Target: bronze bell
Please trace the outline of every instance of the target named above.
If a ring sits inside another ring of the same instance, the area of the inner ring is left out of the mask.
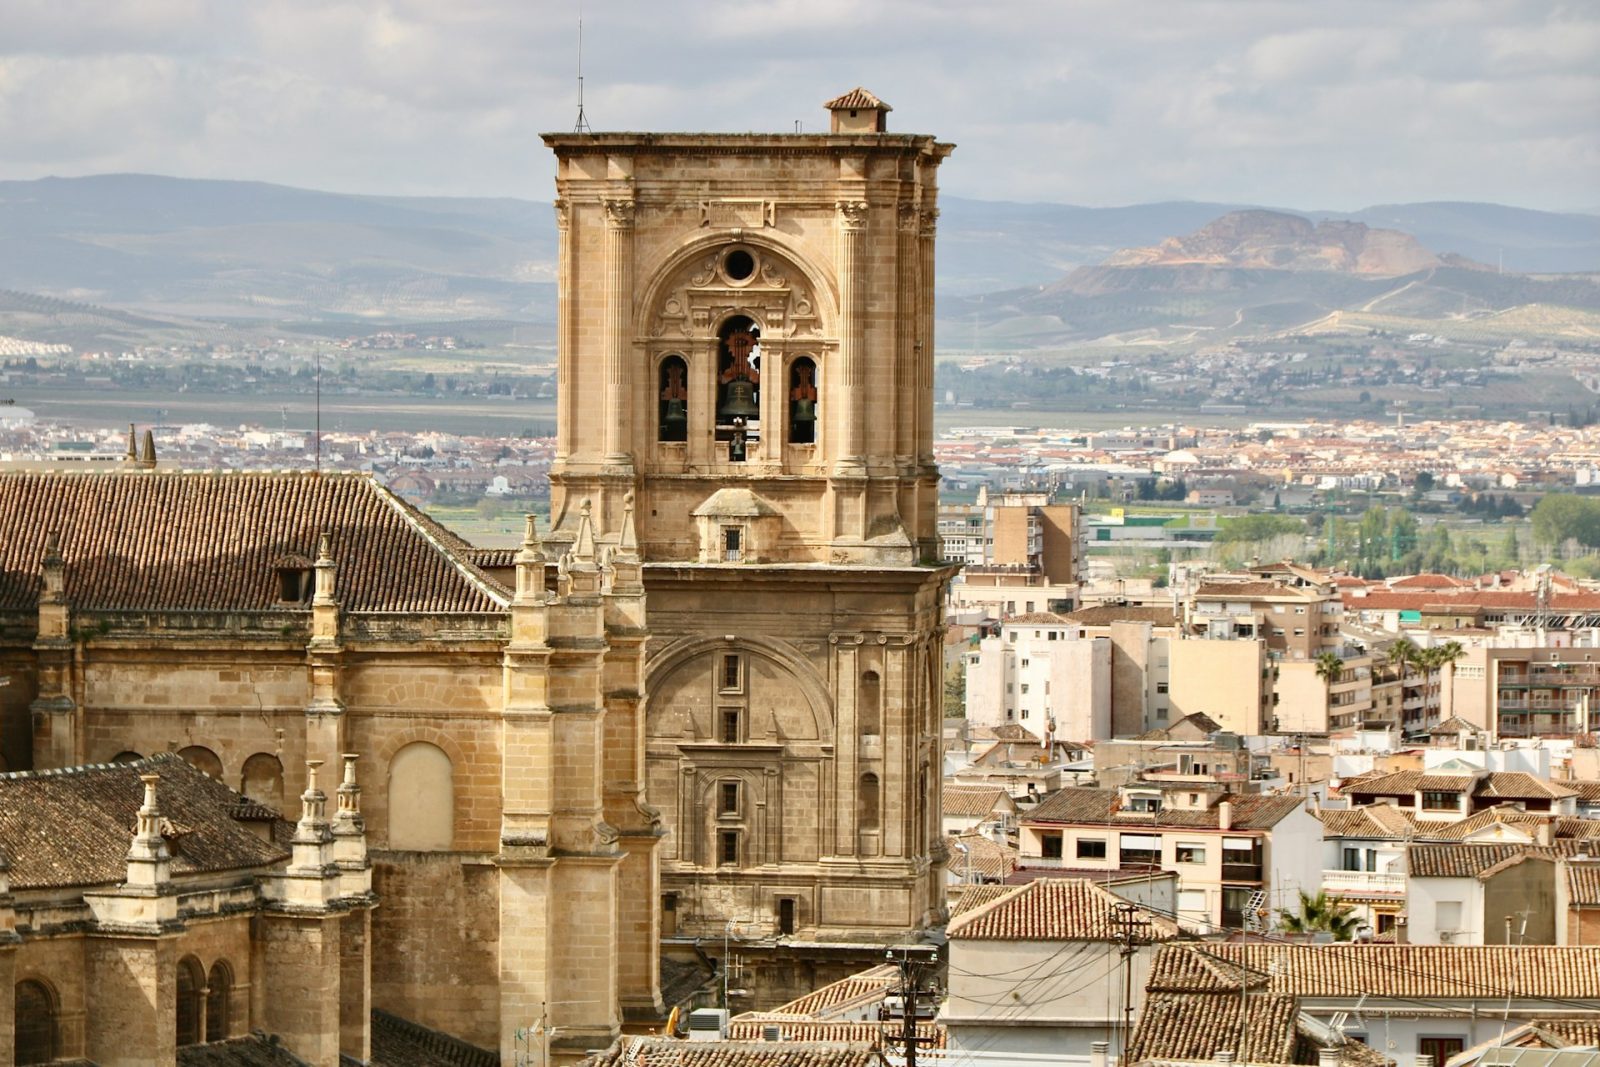
[[[719,421],[730,422],[736,418],[751,420],[759,419],[760,413],[755,398],[755,384],[747,379],[741,378],[728,382],[724,398],[718,410]]]
[[[812,423],[816,421],[816,400],[809,398],[801,398],[793,401],[791,409],[791,421],[797,423]]]
[[[686,427],[687,421],[687,410],[685,400],[678,398],[670,398],[665,401],[665,408],[662,418],[662,427],[674,430]]]

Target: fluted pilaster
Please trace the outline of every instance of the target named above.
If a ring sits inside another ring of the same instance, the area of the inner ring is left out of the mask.
[[[632,282],[635,201],[627,199],[608,199],[604,201],[605,225],[606,310],[605,325],[605,376],[606,416],[604,441],[607,464],[631,464],[627,435],[631,414],[630,395],[625,376],[626,358],[631,342],[633,289]]]
[[[840,315],[841,323],[839,353],[845,390],[842,416],[840,457],[844,466],[862,466],[865,401],[866,397],[865,298],[864,254],[866,239],[868,205],[864,200],[841,200],[836,205],[838,214]]]

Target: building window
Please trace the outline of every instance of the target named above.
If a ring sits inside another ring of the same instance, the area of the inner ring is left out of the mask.
[[[1203,845],[1191,843],[1179,843],[1175,849],[1175,861],[1179,863],[1202,864],[1206,862],[1206,852]]]
[[[1040,835],[1041,857],[1048,859],[1060,859],[1063,854],[1063,842],[1061,833],[1044,833]]]
[[[301,604],[310,599],[314,586],[311,569],[307,567],[279,567],[276,572],[278,585],[278,599],[281,604]]]
[[[205,1006],[206,1042],[220,1041],[229,1037],[229,999],[233,983],[231,970],[225,962],[219,961],[212,966],[208,975]]]
[[[877,735],[881,733],[882,708],[881,681],[877,671],[866,671],[861,679],[858,719],[859,733],[867,735]]]
[[[872,831],[879,829],[880,821],[880,792],[879,779],[875,774],[867,773],[861,777],[859,786],[858,815],[858,829]]]
[[[204,1014],[204,976],[198,961],[191,956],[179,961],[177,969],[176,992],[176,1045],[181,1046],[200,1044],[203,1040],[202,1025]]]
[[[739,562],[742,558],[742,528],[735,526],[727,526],[722,529],[723,562]]]
[[[15,1028],[14,1061],[17,1065],[45,1064],[56,1060],[58,1055],[57,1025],[58,1005],[52,990],[40,981],[25,980],[17,983],[14,993],[14,1012]]]
[[[723,744],[738,744],[741,740],[741,733],[742,717],[740,708],[721,708],[720,717],[720,724],[721,728],[720,739]]]
[[[819,395],[815,363],[809,357],[800,357],[791,365],[789,399],[789,442],[796,444],[813,444],[816,439],[816,428],[818,421]]]
[[[1125,838],[1120,849],[1119,860],[1122,866],[1137,865],[1147,865],[1158,866],[1161,861],[1161,853],[1158,840],[1152,844],[1139,840],[1131,846]]]
[[[1169,682],[1158,682],[1156,685],[1156,692],[1159,694],[1167,694],[1169,691]]]
[[[1105,839],[1091,839],[1079,838],[1076,842],[1076,857],[1080,859],[1105,859],[1107,855],[1107,843]]]
[[[742,663],[739,655],[729,655],[723,656],[722,665],[721,690],[726,691],[738,692],[741,688],[742,670]]]
[[[1022,708],[1020,717],[1023,719],[1028,719],[1030,715],[1029,710],[1030,709]]]
[[[1030,664],[1030,660],[1027,658],[1022,658],[1019,665],[1023,668],[1028,668]]]
[[[719,784],[719,812],[724,815],[738,815],[740,808],[739,798],[740,787],[738,781],[724,781]]]
[[[1458,811],[1460,807],[1458,794],[1452,792],[1438,791],[1424,791],[1422,795],[1422,810],[1437,811]]]
[[[673,355],[663,360],[660,366],[658,394],[658,440],[664,442],[683,442],[687,441],[688,416],[687,363],[681,356]]]
[[[739,830],[724,830],[719,833],[719,865],[726,866],[736,866],[740,863],[739,848]]]
[[[1021,683],[1021,693],[1026,695],[1029,691],[1029,683]]]
[[[1418,1038],[1417,1045],[1419,1054],[1433,1057],[1432,1063],[1441,1065],[1464,1050],[1465,1044],[1463,1037],[1448,1037],[1431,1036]]]
[[[778,919],[778,935],[783,936],[792,936],[795,932],[797,924],[797,901],[790,897],[778,898]]]

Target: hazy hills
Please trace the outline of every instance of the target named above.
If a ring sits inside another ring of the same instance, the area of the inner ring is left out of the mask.
[[[946,338],[957,344],[1046,344],[1137,331],[1282,329],[1342,310],[1437,316],[1489,312],[1533,302],[1591,309],[1595,285],[1579,278],[1535,279],[1462,267],[1470,260],[1524,272],[1600,270],[1600,218],[1477,204],[1428,203],[1374,207],[1356,213],[1240,211],[1248,205],[1177,202],[1109,208],[946,199],[941,204],[938,276]],[[0,288],[166,319],[220,318],[286,322],[503,320],[548,324],[554,311],[555,229],[549,203],[539,200],[376,197],[325,193],[259,183],[202,181],[136,174],[0,183]]]

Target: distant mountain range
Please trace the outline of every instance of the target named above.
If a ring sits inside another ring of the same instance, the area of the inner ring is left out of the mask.
[[[325,193],[259,183],[190,180],[146,175],[103,176],[0,183],[0,288],[155,317],[384,322],[486,319],[548,324],[554,311],[555,227],[548,202],[513,199],[398,198]],[[1384,276],[1475,277],[1446,284],[1508,289],[1484,305],[1519,296],[1560,296],[1566,287],[1587,308],[1589,288],[1564,279],[1543,283],[1471,269],[1478,264],[1524,273],[1600,271],[1600,217],[1540,212],[1489,204],[1427,203],[1373,207],[1356,213],[1260,211],[1245,205],[1179,202],[1105,208],[945,199],[941,203],[938,273],[942,317],[1003,323],[1036,318],[1042,328],[1006,329],[1015,339],[1085,337],[1189,313],[1162,298],[1144,315],[1129,313],[1132,292],[1225,294],[1217,313],[1267,306],[1261,325],[1372,300],[1393,289]]]

